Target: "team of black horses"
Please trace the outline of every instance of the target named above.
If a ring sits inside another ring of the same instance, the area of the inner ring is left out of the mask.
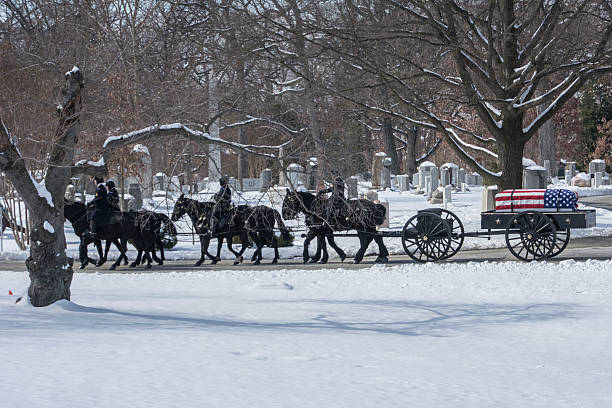
[[[207,256],[213,264],[219,262],[222,245],[226,241],[227,248],[235,257],[234,264],[242,263],[244,251],[251,245],[256,246],[250,261],[259,265],[262,260],[262,250],[265,245],[271,245],[274,249],[273,263],[277,263],[279,258],[278,243],[274,231],[276,226],[284,240],[290,240],[290,233],[283,221],[297,218],[299,214],[304,215],[307,231],[304,243],[303,262],[328,262],[327,242],[337,252],[342,261],[347,255],[334,242],[334,232],[356,230],[361,245],[354,258],[355,263],[361,262],[372,239],[377,243],[379,250],[376,262],[386,262],[389,254],[380,236],[376,232],[376,227],[385,221],[386,207],[367,200],[348,200],[339,208],[324,196],[303,192],[288,191],[283,201],[282,216],[275,209],[261,205],[256,206],[240,205],[231,208],[224,224],[216,229],[213,237],[210,226],[215,203],[198,201],[181,195],[176,202],[171,217],[150,211],[126,212],[114,212],[108,224],[100,227],[95,241],[88,235],[87,209],[84,204],[76,202],[66,202],[64,209],[65,218],[72,223],[75,233],[80,237],[79,256],[81,270],[90,263],[100,266],[106,262],[109,249],[113,243],[121,254],[111,266],[114,270],[121,262],[128,263],[126,252],[128,240],[138,250],[137,258],[131,263],[133,267],[145,262],[145,268],[150,268],[153,260],[162,265],[164,260],[162,236],[167,235],[176,237],[177,232],[173,223],[185,216],[189,217],[201,243],[201,255],[195,266],[201,265]],[[99,256],[97,261],[87,256],[87,247],[92,243],[96,246]],[[218,239],[216,255],[211,254],[208,250],[211,239]],[[316,239],[317,251],[312,257],[309,253],[309,244]],[[234,250],[233,242],[236,236],[240,237],[240,250]],[[106,247],[103,252],[101,240],[106,240]],[[160,258],[156,254],[156,249],[160,249]]]

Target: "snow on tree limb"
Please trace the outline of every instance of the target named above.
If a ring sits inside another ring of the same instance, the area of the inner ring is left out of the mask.
[[[82,160],[78,162],[72,167],[71,171],[72,176],[81,175],[86,175],[94,177],[105,177],[108,173],[106,162],[105,164],[104,156],[97,161]]]
[[[224,146],[250,154],[274,159],[278,156],[275,154],[262,152],[258,150],[278,150],[289,142],[279,145],[260,145],[242,144],[225,140],[217,137],[213,137],[208,133],[193,129],[180,123],[174,123],[165,125],[154,125],[118,136],[114,136],[107,138],[103,145],[103,156],[108,159],[109,153],[114,149],[127,145],[138,143],[163,136],[181,135],[188,138],[193,141],[217,144]]]

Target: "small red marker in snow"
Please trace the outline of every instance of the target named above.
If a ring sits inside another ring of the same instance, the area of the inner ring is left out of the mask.
[[[10,293],[8,294],[12,296],[13,294],[11,290],[7,291]]]

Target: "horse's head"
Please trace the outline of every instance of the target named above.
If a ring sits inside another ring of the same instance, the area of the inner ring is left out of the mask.
[[[282,215],[283,219],[288,220],[295,219],[300,212],[302,211],[302,207],[298,196],[294,191],[288,190],[284,198],[282,208]]]
[[[76,222],[80,218],[86,215],[87,210],[85,205],[78,202],[66,201],[64,205],[64,218],[69,220],[71,223]]]
[[[180,219],[187,211],[187,204],[188,206],[187,200],[184,196],[184,194],[181,194],[179,198],[177,200],[174,206],[173,212],[171,216],[171,221],[175,222],[176,221]]]

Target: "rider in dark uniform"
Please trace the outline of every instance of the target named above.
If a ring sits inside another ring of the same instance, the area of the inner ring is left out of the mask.
[[[343,226],[346,222],[346,212],[347,204],[344,193],[345,193],[345,185],[344,180],[338,176],[334,180],[332,186],[326,189],[317,191],[319,195],[330,193],[329,202],[327,208],[328,220],[335,221],[338,225]]]
[[[99,226],[108,224],[111,213],[109,204],[107,191],[102,178],[95,177],[94,180],[96,187],[95,197],[88,205],[90,226],[89,231],[90,237],[97,238],[97,230]]]
[[[120,200],[118,192],[113,181],[109,179],[106,183],[106,185],[108,189],[108,194],[107,192],[108,200],[109,204],[112,211],[119,212],[120,210],[119,202]]]
[[[224,228],[231,209],[231,197],[232,193],[229,185],[228,184],[229,180],[227,176],[222,176],[219,181],[221,188],[213,197],[215,203],[213,210],[211,221],[211,235],[214,236],[220,230]]]

